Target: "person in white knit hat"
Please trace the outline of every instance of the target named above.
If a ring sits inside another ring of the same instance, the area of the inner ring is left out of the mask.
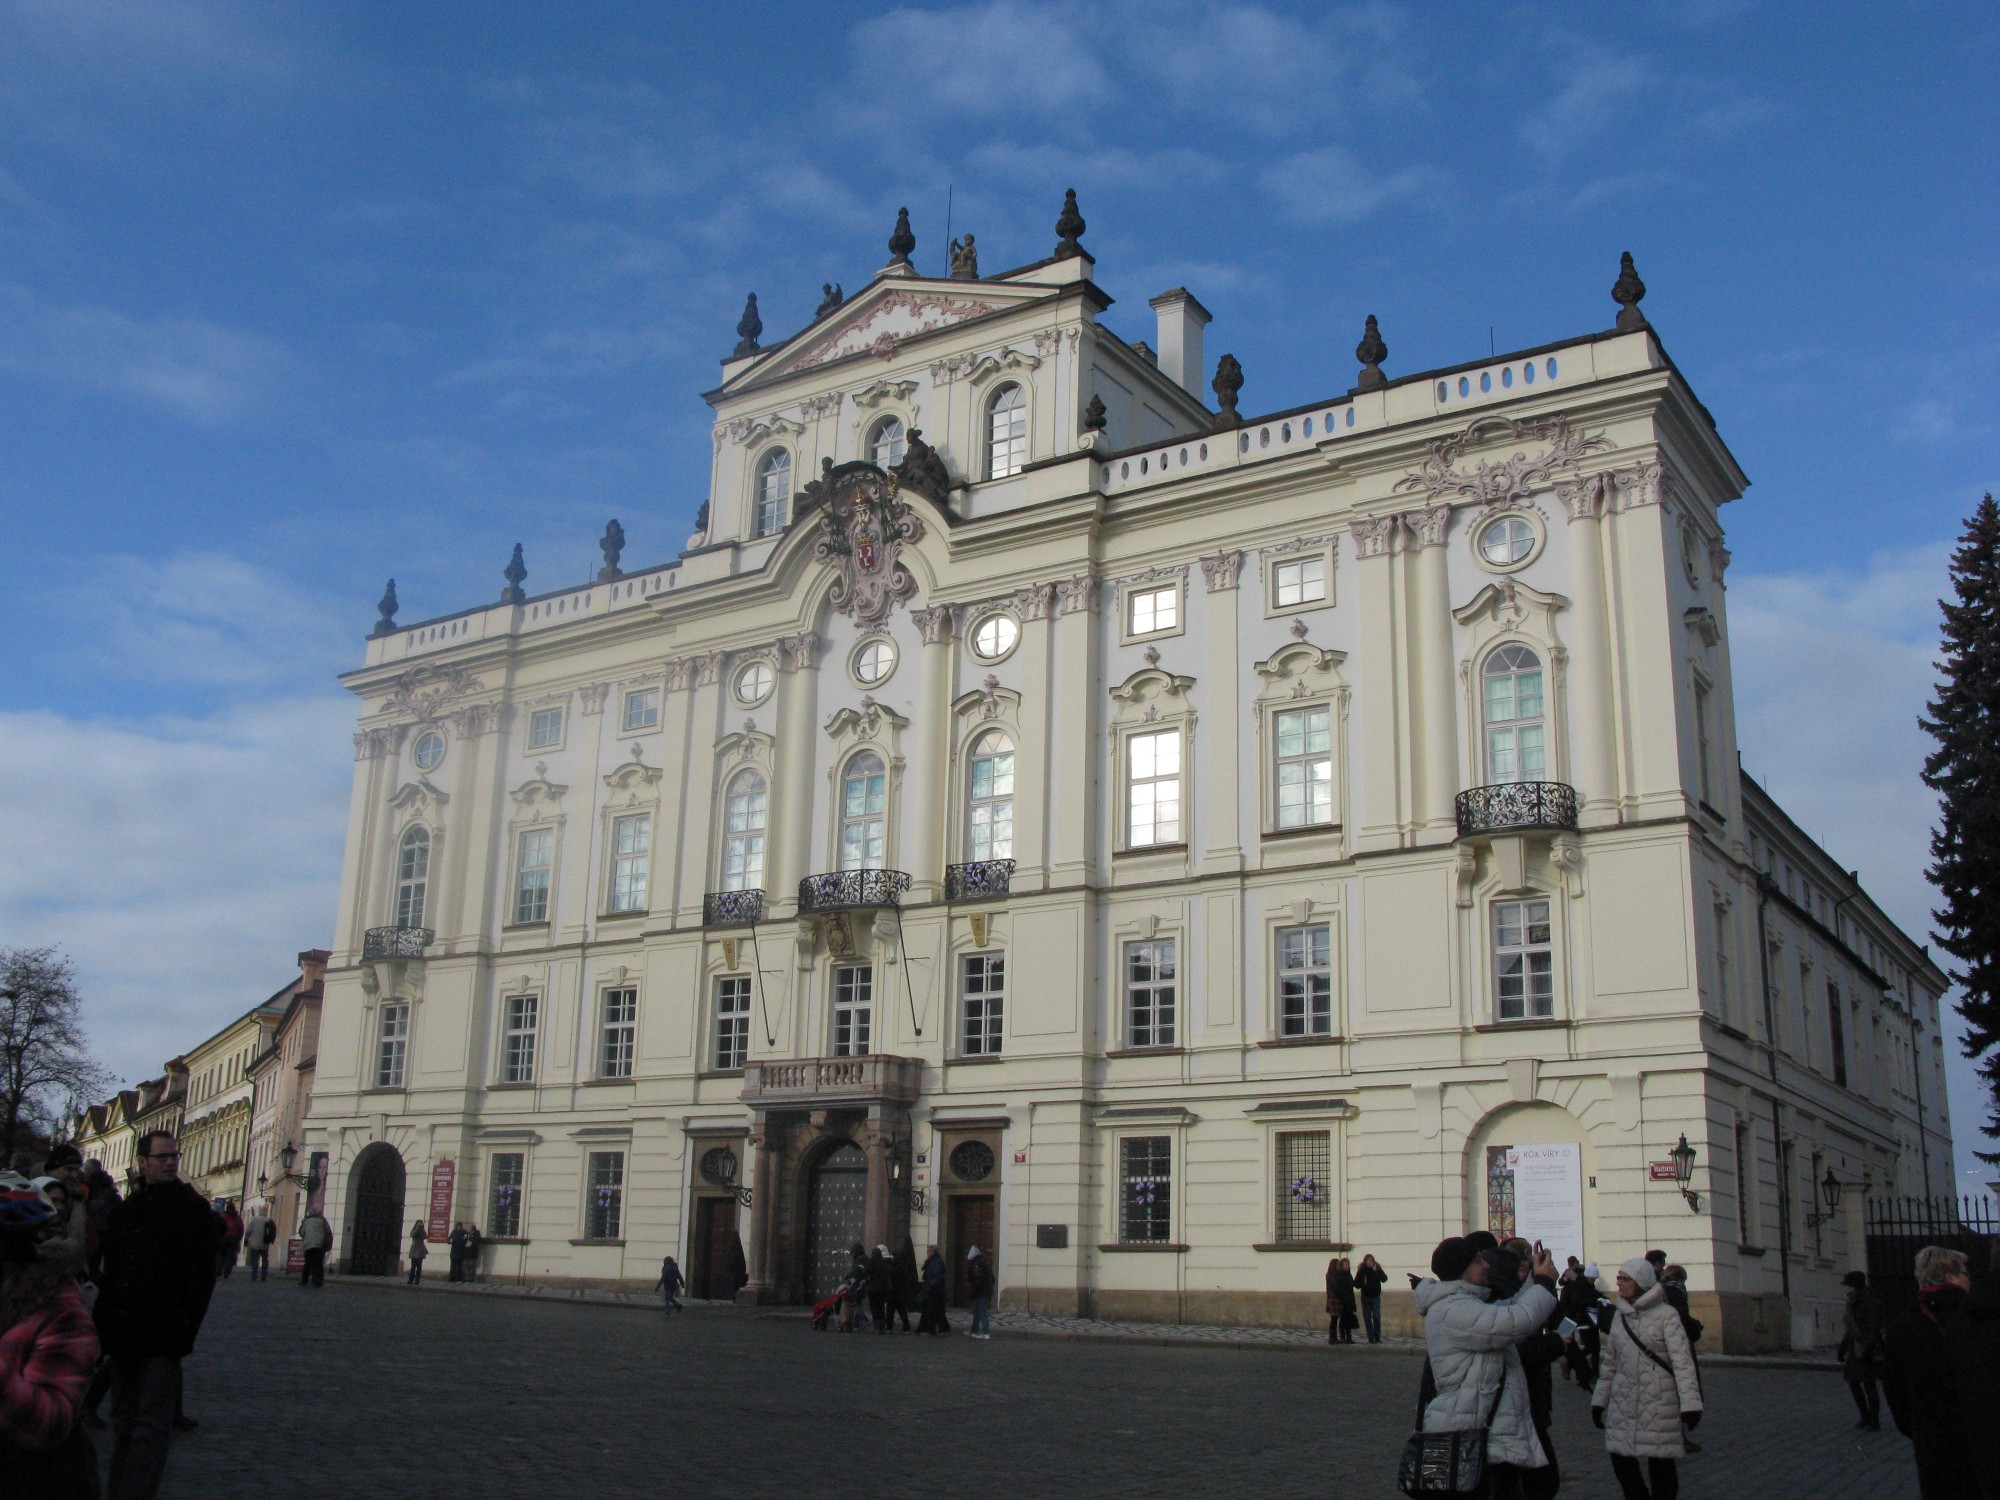
[[[1677,1461],[1686,1452],[1683,1436],[1701,1421],[1703,1403],[1692,1351],[1679,1318],[1648,1260],[1638,1257],[1622,1263],[1616,1277],[1615,1313],[1603,1346],[1601,1372],[1593,1395],[1592,1422],[1605,1431],[1611,1462],[1625,1500],[1675,1500],[1679,1493]]]

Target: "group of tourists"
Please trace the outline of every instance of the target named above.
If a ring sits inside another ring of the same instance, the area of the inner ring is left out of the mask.
[[[912,1241],[906,1237],[900,1250],[892,1255],[886,1244],[877,1245],[871,1254],[858,1242],[851,1247],[849,1270],[835,1290],[812,1308],[814,1328],[838,1327],[843,1333],[872,1329],[886,1335],[900,1320],[901,1331],[936,1336],[952,1333],[948,1312],[950,1272],[940,1249],[933,1244],[919,1267]],[[991,1255],[975,1244],[967,1249],[965,1279],[971,1305],[969,1337],[983,1341],[990,1339],[990,1315],[996,1284]],[[918,1322],[912,1329],[910,1310],[918,1312]]]
[[[1326,1276],[1326,1311],[1328,1318],[1328,1343],[1353,1344],[1356,1327],[1365,1327],[1367,1343],[1382,1343],[1381,1298],[1387,1276],[1372,1254],[1364,1255],[1360,1267],[1351,1267],[1348,1258],[1338,1257],[1329,1260]]]

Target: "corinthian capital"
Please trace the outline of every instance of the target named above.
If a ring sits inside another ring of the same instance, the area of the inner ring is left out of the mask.
[[[950,604],[912,610],[912,617],[918,626],[923,642],[928,645],[945,644],[952,640],[955,632],[957,611]]]
[[[1400,519],[1412,547],[1420,549],[1445,545],[1452,507],[1447,503],[1440,503],[1403,513]]]
[[[808,631],[780,637],[776,643],[779,649],[781,670],[790,672],[809,669],[813,664],[818,639],[815,633]]]
[[[1350,531],[1355,539],[1358,558],[1369,558],[1388,555],[1398,528],[1398,519],[1394,514],[1360,519],[1350,523]]]

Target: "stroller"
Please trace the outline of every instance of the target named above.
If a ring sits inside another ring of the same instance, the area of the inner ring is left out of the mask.
[[[831,1327],[843,1301],[850,1293],[850,1289],[845,1284],[832,1294],[812,1307],[811,1325],[814,1330],[823,1331]]]

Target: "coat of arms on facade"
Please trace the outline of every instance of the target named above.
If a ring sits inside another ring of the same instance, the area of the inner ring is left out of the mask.
[[[880,625],[898,603],[906,602],[917,590],[916,580],[900,560],[901,547],[922,537],[924,524],[901,497],[897,478],[863,462],[836,467],[826,462],[820,479],[805,486],[805,506],[820,511],[814,557],[830,563],[839,574],[829,595],[829,606],[865,627]]]

